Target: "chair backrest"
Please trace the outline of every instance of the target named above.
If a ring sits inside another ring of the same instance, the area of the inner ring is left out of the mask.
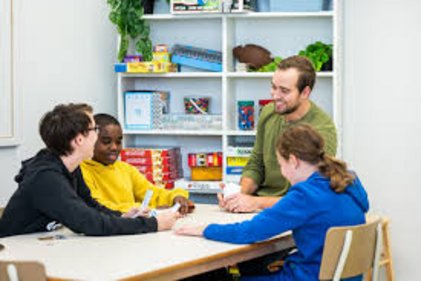
[[[0,280],[9,281],[46,281],[47,279],[46,273],[44,265],[38,262],[28,261],[23,262],[7,261],[0,261]]]
[[[365,273],[373,267],[373,273],[372,280],[377,280],[378,274],[378,264],[381,248],[381,219],[378,217],[371,217],[367,223],[359,225],[342,227],[333,227],[328,230],[325,241],[319,277],[320,280],[339,280],[342,278],[354,277]]]

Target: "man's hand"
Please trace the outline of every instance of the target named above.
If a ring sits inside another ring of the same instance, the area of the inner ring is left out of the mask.
[[[194,207],[194,206],[193,202],[182,196],[176,196],[173,201],[173,204],[178,203],[180,204],[180,207],[179,212],[184,215],[193,211]]]
[[[242,177],[240,181],[241,189],[241,193],[248,194],[250,195],[255,193],[257,191],[258,187],[258,186],[254,181],[252,178],[244,177]]]
[[[259,210],[258,198],[257,198],[253,196],[240,193],[238,193],[229,196],[225,198],[222,198],[224,204],[222,207],[230,212],[237,213],[243,213],[254,212]],[[219,200],[219,196],[218,194],[218,198]],[[222,208],[221,204],[220,205]]]
[[[224,197],[222,193],[218,193],[217,195],[219,207],[222,209],[226,210],[227,209],[225,199],[224,201]]]

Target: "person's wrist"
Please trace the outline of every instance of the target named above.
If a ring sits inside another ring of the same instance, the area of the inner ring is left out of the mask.
[[[263,202],[261,202],[265,199],[262,197],[253,196],[254,204],[254,210],[252,211],[256,211],[260,209],[263,209]]]

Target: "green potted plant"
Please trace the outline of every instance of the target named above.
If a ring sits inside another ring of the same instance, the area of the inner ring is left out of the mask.
[[[312,61],[316,71],[324,70],[327,71],[331,71],[332,69],[332,44],[326,44],[320,41],[318,41],[314,43],[307,46],[305,50],[301,50],[299,53],[300,56],[304,56],[308,58]]]
[[[127,54],[131,43],[135,43],[135,50],[140,54],[142,54],[144,61],[152,61],[152,43],[150,39],[150,27],[148,22],[143,17],[144,13],[143,2],[147,0],[142,1],[138,0],[106,0],[111,9],[109,16],[110,21],[116,25],[118,33],[120,34],[120,42],[118,54],[118,60],[122,61]]]

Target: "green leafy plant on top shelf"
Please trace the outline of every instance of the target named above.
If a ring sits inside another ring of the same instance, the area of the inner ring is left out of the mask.
[[[275,57],[271,63],[267,64],[256,70],[256,72],[275,72],[277,68],[277,66],[282,60],[282,58],[280,57]]]
[[[304,56],[311,60],[316,70],[317,71],[318,71],[322,70],[323,66],[329,62],[331,62],[332,56],[332,44],[326,44],[320,41],[318,41],[314,43],[307,46],[305,50],[301,50],[299,53],[300,56]],[[332,70],[332,65],[325,67],[324,66],[324,70]]]
[[[150,39],[150,27],[148,22],[143,18],[144,12],[142,4],[143,1],[137,0],[106,0],[111,10],[109,16],[110,21],[116,25],[118,33],[120,34],[120,42],[118,54],[118,60],[122,61],[127,54],[131,42],[135,43],[135,48],[138,53],[142,55],[145,61],[152,61],[152,43]]]

